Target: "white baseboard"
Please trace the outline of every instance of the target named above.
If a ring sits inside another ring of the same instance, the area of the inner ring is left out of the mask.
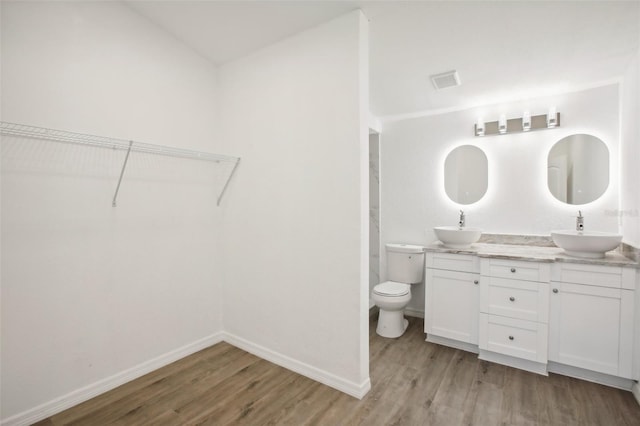
[[[478,354],[479,350],[478,345],[468,343],[429,334],[427,334],[426,341],[432,343],[454,348],[473,353]]]
[[[185,357],[222,341],[223,333],[219,332],[201,339],[142,363],[138,365],[74,391],[21,413],[15,415],[6,419],[2,419],[0,423],[3,426],[16,426],[29,425],[65,410],[153,371]]]
[[[571,366],[550,361],[548,364],[548,371],[554,373],[576,378],[628,391],[632,391],[632,386],[634,382],[630,379],[619,377]]]
[[[639,405],[640,405],[640,385],[638,382],[634,382],[634,383],[632,387],[632,392],[635,398]]]
[[[420,318],[424,318],[424,311],[410,308],[405,308],[404,313],[407,316]]]
[[[478,358],[482,360],[488,361],[496,363],[542,375],[547,376],[547,364],[540,363],[533,361],[514,357],[486,350],[480,349]]]
[[[363,398],[371,388],[370,378],[367,378],[363,383],[359,384],[345,380],[326,371],[317,368],[266,348],[234,335],[228,333],[224,333],[224,341],[259,357],[297,373],[326,385],[359,399]]]

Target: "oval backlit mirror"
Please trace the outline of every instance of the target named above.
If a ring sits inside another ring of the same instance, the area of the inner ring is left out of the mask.
[[[580,205],[594,201],[604,194],[609,184],[609,152],[605,143],[597,137],[586,134],[576,134],[565,137],[556,143],[549,152],[547,167],[548,188],[555,198],[565,203],[573,205]]]
[[[449,153],[445,161],[444,174],[444,179],[445,191],[449,198],[456,203],[465,205],[474,203],[480,200],[486,194],[488,183],[488,165],[487,158],[484,152],[477,147],[469,145],[463,145],[456,148]]]

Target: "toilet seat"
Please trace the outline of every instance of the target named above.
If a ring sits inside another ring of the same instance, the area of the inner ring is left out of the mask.
[[[382,283],[375,286],[373,292],[378,295],[388,297],[400,297],[406,295],[410,293],[410,285],[408,284],[391,281],[387,281]]]

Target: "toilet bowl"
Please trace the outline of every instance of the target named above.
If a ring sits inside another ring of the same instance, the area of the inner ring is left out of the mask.
[[[420,246],[400,244],[386,244],[387,274],[390,280],[377,285],[373,288],[371,296],[374,303],[379,309],[378,323],[375,332],[382,337],[393,338],[400,337],[405,331],[409,323],[404,317],[404,310],[411,300],[411,285],[422,282],[424,263],[424,247]]]
[[[377,334],[384,337],[393,338],[401,336],[408,326],[408,321],[404,317],[404,309],[408,304],[411,299],[411,292],[410,285],[391,281],[387,281],[374,287],[372,294],[372,298],[376,306],[380,307],[378,323],[376,330]]]

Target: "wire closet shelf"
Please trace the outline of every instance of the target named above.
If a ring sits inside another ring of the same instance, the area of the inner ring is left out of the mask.
[[[193,150],[182,149],[166,146],[81,133],[14,123],[0,121],[0,134],[4,135],[38,139],[67,143],[107,148],[126,151],[126,155],[124,160],[119,179],[113,198],[112,204],[115,208],[118,193],[124,174],[130,152],[144,153],[220,163],[232,163],[233,167],[227,179],[218,196],[217,205],[219,205],[233,175],[240,162],[241,158]]]

